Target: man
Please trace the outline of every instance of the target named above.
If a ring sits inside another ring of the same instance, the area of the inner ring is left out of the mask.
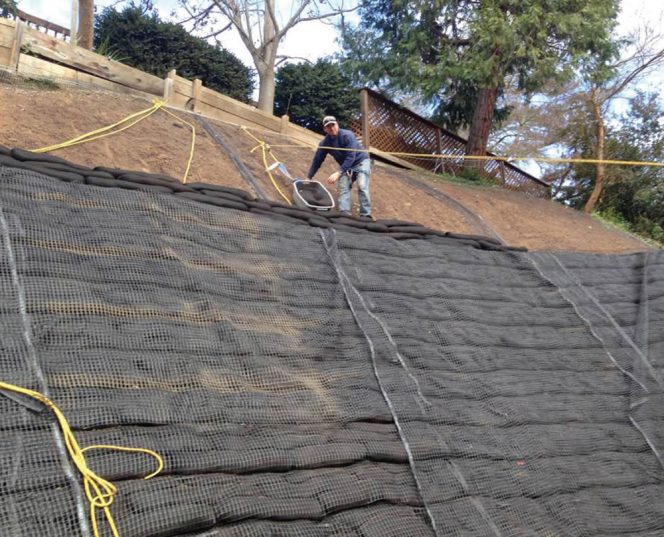
[[[338,199],[338,207],[341,214],[350,216],[352,204],[351,197],[351,190],[353,183],[357,183],[360,208],[360,218],[364,220],[373,220],[371,214],[372,208],[369,187],[371,168],[369,156],[362,148],[355,136],[350,130],[340,129],[334,116],[324,116],[323,121],[323,129],[326,135],[319,145],[307,175],[310,180],[319,169],[328,154],[330,154],[339,165],[341,169],[329,176],[327,180],[329,184],[337,183]]]

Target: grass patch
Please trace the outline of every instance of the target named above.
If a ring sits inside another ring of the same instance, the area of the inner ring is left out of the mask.
[[[493,187],[500,186],[500,182],[496,180],[492,180],[482,176],[474,170],[464,171],[457,175],[448,173],[435,173],[424,170],[409,170],[409,172],[427,180],[449,182],[465,186],[488,187]]]
[[[54,90],[58,90],[61,88],[54,80],[46,78],[24,78],[21,83],[25,86],[37,89],[53,91]]]
[[[607,226],[619,229],[657,248],[663,248],[664,244],[659,240],[657,240],[647,233],[645,233],[626,220],[622,215],[618,214],[611,210],[605,211],[596,211],[592,213],[592,217],[598,220]]]

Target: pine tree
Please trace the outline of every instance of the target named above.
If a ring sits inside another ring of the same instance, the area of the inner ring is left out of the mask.
[[[275,110],[276,115],[288,114],[292,122],[309,129],[322,133],[321,119],[324,115],[333,114],[342,126],[347,126],[350,118],[359,113],[359,94],[348,77],[344,75],[339,65],[327,60],[319,60],[314,64],[303,63],[297,64],[288,64],[280,68],[276,75]]]
[[[548,0],[417,0],[406,2],[395,0],[362,0],[360,12],[362,19],[358,27],[347,29],[345,33],[346,56],[344,62],[357,72],[360,80],[382,87],[391,87],[418,93],[428,102],[439,106],[438,114],[444,116],[446,106],[466,109],[464,114],[457,111],[456,117],[460,124],[469,123],[468,155],[484,155],[498,100],[508,81],[514,79],[519,89],[528,92],[535,91],[548,81],[569,78],[575,66],[597,54],[611,55],[613,45],[609,36],[615,24],[619,5],[618,0],[570,0],[553,2]]]

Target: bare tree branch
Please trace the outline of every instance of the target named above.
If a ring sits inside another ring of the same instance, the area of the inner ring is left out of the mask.
[[[639,78],[641,75],[664,62],[664,48],[655,53],[646,61],[645,61],[626,74],[623,79],[613,86],[609,91],[604,98],[605,101],[611,99],[619,94],[629,85]]]
[[[259,92],[259,109],[272,112],[274,93],[274,70],[276,65],[283,63],[288,58],[277,55],[279,46],[288,33],[298,24],[305,22],[329,20],[357,10],[358,6],[348,8],[344,6],[344,0],[295,0],[291,3],[289,12],[280,12],[279,5],[275,4],[275,0],[212,0],[198,7],[195,0],[179,0],[189,16],[183,22],[193,24],[194,30],[209,25],[213,29],[202,37],[213,38],[232,27],[236,30],[243,44],[250,54],[258,73],[260,83]],[[217,12],[221,20],[215,19]]]
[[[201,11],[197,13],[193,13],[189,6],[185,4],[181,6],[186,12],[189,16],[187,18],[177,22],[178,25],[183,25],[189,22],[207,18],[211,13],[215,6],[214,2],[208,6]]]
[[[278,55],[277,58],[277,62],[276,60],[275,66],[281,65],[283,63],[288,60],[301,60],[310,64],[313,64],[313,62],[307,58],[303,57],[296,56],[282,55]]]

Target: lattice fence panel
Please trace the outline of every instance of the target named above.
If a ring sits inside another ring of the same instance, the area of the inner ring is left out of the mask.
[[[366,89],[368,96],[368,121],[370,146],[379,150],[393,155],[432,172],[457,174],[463,169],[466,140],[459,137],[435,125],[414,113],[386,99],[377,93]],[[506,188],[513,190],[524,191],[534,196],[546,198],[550,196],[548,185],[513,165],[496,160],[487,160],[478,166],[480,172],[487,177],[498,181]],[[350,127],[358,136],[362,136],[362,117],[350,122]],[[432,155],[430,156],[412,156],[410,155]]]

